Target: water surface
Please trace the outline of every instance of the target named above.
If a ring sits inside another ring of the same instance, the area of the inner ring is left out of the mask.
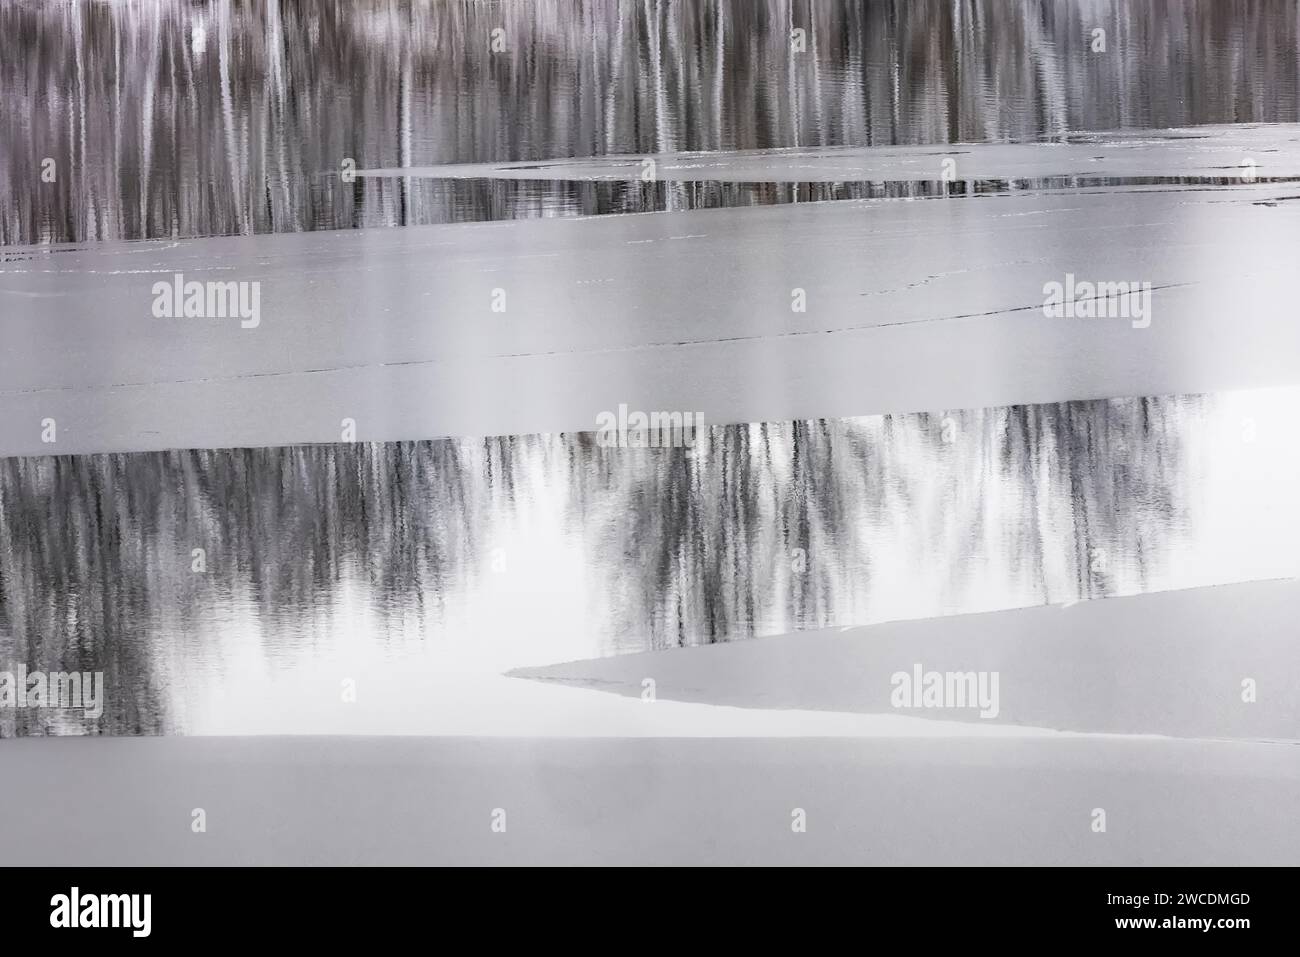
[[[1300,119],[1296,8],[1290,0],[1188,0],[1181,2],[990,0],[649,0],[508,0],[502,3],[305,0],[121,3],[13,0],[0,6],[0,193],[13,198],[0,212],[0,243],[237,234],[658,208],[657,193],[600,194],[484,183],[455,184],[339,178],[343,159],[373,168],[704,150],[1029,140],[1060,137],[1072,130],[1132,129]],[[45,157],[61,171],[53,184],[38,178]],[[1096,29],[1106,30],[1106,51],[1092,50]],[[803,53],[791,41],[793,29],[805,30]]]
[[[29,669],[105,671],[110,702],[98,723],[55,712],[0,710],[4,733],[202,733],[252,689],[277,696],[281,715],[339,699],[340,680],[354,673],[382,674],[388,696],[421,674],[494,674],[520,666],[743,639],[807,629],[1011,608],[1297,574],[1300,389],[1205,396],[1123,399],[1011,408],[713,427],[693,449],[602,448],[591,433],[398,443],[21,458],[0,460],[0,667],[22,661]],[[277,730],[274,710],[259,731]]]

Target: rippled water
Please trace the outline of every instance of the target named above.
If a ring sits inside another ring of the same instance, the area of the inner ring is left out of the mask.
[[[0,174],[0,242],[213,235],[663,208],[665,187],[630,190],[613,187],[362,179],[345,184],[338,175],[345,157],[367,168],[667,151],[1032,139],[1086,130],[1300,119],[1297,19],[1291,0],[1188,0],[1180,2],[993,0],[890,0],[870,3],[797,0],[510,0],[504,3],[295,0],[229,2],[79,3],[14,0],[0,5]],[[781,190],[704,186],[695,199],[702,205],[781,199]],[[45,157],[62,173],[50,184],[39,179]],[[1092,30],[1106,30],[1106,52],[1092,51]],[[805,29],[805,52],[794,52],[791,30]],[[824,186],[807,188],[813,199],[838,195]]]
[[[0,462],[0,669],[21,660],[29,669],[105,671],[109,706],[98,723],[55,711],[0,709],[3,733],[202,733],[222,701],[283,676],[314,676],[276,687],[285,713],[337,692],[340,677],[365,669],[397,681],[407,671],[481,672],[616,653],[718,642],[802,629],[944,615],[1296,574],[1299,389],[1201,397],[1110,400],[988,410],[714,427],[691,449],[602,448],[591,433],[397,443],[6,459]]]

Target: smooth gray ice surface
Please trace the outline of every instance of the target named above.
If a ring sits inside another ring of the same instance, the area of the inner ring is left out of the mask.
[[[1035,143],[959,143],[930,145],[850,146],[813,146],[727,152],[685,152],[567,158],[524,162],[453,164],[357,170],[357,176],[396,178],[643,181],[648,177],[665,182],[728,182],[732,183],[942,181],[949,181],[1119,177],[1278,178],[1300,176],[1300,124],[1257,124],[1253,125],[1210,125],[1176,129],[1069,134]],[[945,168],[944,160],[952,159],[955,165]]]
[[[966,408],[1113,396],[1189,393],[1300,383],[1300,331],[1292,276],[1300,247],[1300,204],[1295,186],[1254,184],[1231,187],[1074,190],[918,201],[854,201],[563,220],[7,249],[0,258],[0,455],[269,445],[340,440],[342,418],[355,419],[359,440],[595,429],[598,412],[619,408],[692,411],[715,423]],[[153,284],[179,273],[189,280],[261,282],[261,325],[244,330],[237,319],[162,319],[152,316]],[[1153,319],[1147,329],[1123,319],[1048,319],[1043,314],[1044,284],[1071,275],[1085,280],[1150,282]],[[42,421],[58,422],[57,443],[42,443]],[[791,309],[795,289],[806,292],[806,313]],[[492,311],[494,290],[505,290],[506,312]]]
[[[514,676],[640,697],[644,679],[653,677],[657,698],[763,709],[800,709],[900,715],[979,724],[1014,724],[1074,731],[1300,741],[1300,646],[1295,637],[1295,622],[1300,619],[1300,580],[1247,583],[984,614],[813,631],[730,644],[651,652],[515,670]],[[919,663],[928,672],[998,672],[1000,713],[985,720],[973,709],[892,708],[890,675],[910,671]],[[1256,700],[1242,701],[1243,679],[1255,682]]]
[[[333,737],[295,738],[28,739],[3,743],[5,779],[41,783],[41,801],[19,786],[0,789],[0,818],[6,822],[0,865],[317,865],[530,864],[1245,865],[1292,865],[1300,854],[1300,831],[1283,826],[1300,800],[1300,748],[1290,745],[1145,739],[987,740],[458,739]],[[791,833],[792,809],[806,811],[807,833]],[[1106,810],[1107,833],[1091,831],[1093,808]],[[205,810],[207,833],[191,832],[192,809]],[[506,812],[506,833],[491,830],[495,808]]]

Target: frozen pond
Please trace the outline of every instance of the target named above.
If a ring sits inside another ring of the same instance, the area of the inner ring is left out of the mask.
[[[1300,313],[1300,18],[1286,0],[33,0],[0,0],[0,736],[0,797],[1,859],[16,864],[1280,864],[1297,860],[1300,783]]]

